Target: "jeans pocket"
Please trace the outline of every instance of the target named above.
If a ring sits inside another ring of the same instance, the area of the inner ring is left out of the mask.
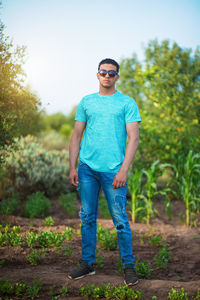
[[[83,165],[84,163],[85,162],[79,161],[79,166]]]

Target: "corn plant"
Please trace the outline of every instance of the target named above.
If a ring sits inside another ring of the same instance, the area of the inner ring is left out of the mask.
[[[131,198],[131,217],[134,224],[138,213],[143,210],[144,210],[144,207],[141,207],[139,204],[139,200],[138,202],[139,197],[138,197],[141,193],[142,189],[141,185],[143,172],[136,169],[135,168],[134,174],[128,173],[127,181],[129,192],[130,190]]]
[[[156,160],[147,170],[143,169],[143,173],[145,174],[146,178],[146,182],[143,188],[143,194],[138,196],[144,201],[144,206],[146,213],[146,223],[149,224],[150,222],[151,216],[152,218],[155,214],[155,210],[153,206],[153,200],[157,194],[160,194],[166,196],[166,193],[170,191],[171,190],[167,187],[163,189],[158,191],[157,183],[158,177],[163,175],[167,167],[171,166],[168,164],[160,164],[159,166],[159,160]]]
[[[184,157],[180,157],[178,160],[174,175],[176,179],[178,188],[179,191],[181,196],[182,196],[185,203],[186,215],[186,224],[190,226],[191,219],[190,221],[191,214],[193,215],[200,212],[200,199],[199,195],[200,191],[200,153],[196,154],[195,155],[191,149],[188,154],[186,160]]]

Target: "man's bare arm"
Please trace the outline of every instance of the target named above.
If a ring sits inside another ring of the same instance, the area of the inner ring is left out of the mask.
[[[138,122],[131,122],[126,124],[126,128],[129,140],[126,148],[125,157],[121,167],[119,171],[115,176],[113,182],[113,189],[118,188],[124,186],[127,178],[127,174],[129,167],[135,156],[139,143],[139,137]]]
[[[72,136],[71,137],[69,147],[69,159],[70,167],[69,180],[71,184],[77,186],[78,184],[78,175],[76,169],[76,165],[80,149],[81,139],[87,122],[75,121],[75,124]]]
[[[129,167],[133,160],[135,156],[137,149],[139,145],[139,135],[138,122],[131,122],[126,124],[126,128],[128,136],[128,143],[126,148],[125,157],[121,167],[120,170],[122,170],[126,172],[128,172]]]

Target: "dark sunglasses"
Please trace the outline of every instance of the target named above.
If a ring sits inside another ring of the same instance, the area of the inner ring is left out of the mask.
[[[113,77],[119,73],[116,71],[111,71],[113,70],[108,71],[104,70],[101,70],[97,73],[101,74],[99,75],[105,77],[108,72],[109,77]]]

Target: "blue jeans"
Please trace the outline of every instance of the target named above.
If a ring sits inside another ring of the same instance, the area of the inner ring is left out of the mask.
[[[134,261],[135,259],[132,252],[132,233],[130,228],[126,211],[126,201],[127,182],[124,186],[114,190],[112,185],[114,177],[117,173],[100,172],[92,170],[88,165],[80,161],[78,167],[78,174],[79,182],[77,188],[81,201],[81,208],[79,214],[81,219],[82,251],[82,260],[86,261],[90,264],[96,261],[95,253],[97,240],[96,236],[97,226],[98,206],[98,202],[101,186],[107,201],[110,213],[117,232],[119,252],[122,261],[123,269],[127,263],[131,267],[135,267]]]

